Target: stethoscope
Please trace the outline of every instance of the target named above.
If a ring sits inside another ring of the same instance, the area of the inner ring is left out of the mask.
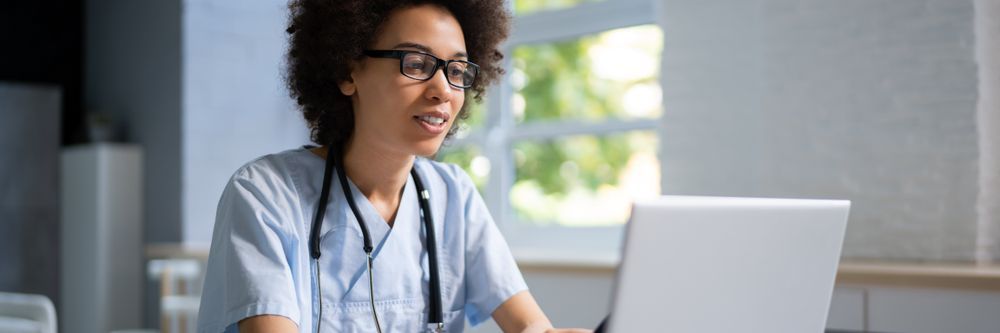
[[[330,149],[327,154],[324,172],[323,183],[315,217],[311,227],[309,246],[311,256],[315,264],[315,271],[318,306],[318,314],[315,332],[319,332],[322,320],[322,299],[319,258],[321,254],[320,245],[320,231],[328,200],[331,183],[330,178],[333,169],[336,168],[339,180],[346,199],[362,231],[364,245],[363,249],[367,256],[367,266],[370,300],[373,319],[378,333],[382,332],[375,306],[372,270],[373,262],[372,254],[373,248],[371,237],[367,226],[358,209],[348,184],[341,159],[341,154]],[[441,302],[441,291],[438,273],[436,244],[433,220],[430,208],[430,196],[414,166],[410,171],[415,183],[419,198],[420,212],[425,227],[425,240],[428,253],[430,298],[429,303],[428,330],[432,332],[444,332],[443,314]]]

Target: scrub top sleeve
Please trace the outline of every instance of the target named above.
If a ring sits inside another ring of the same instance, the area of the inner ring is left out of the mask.
[[[466,311],[470,324],[474,326],[490,318],[494,310],[501,304],[517,293],[527,290],[527,286],[517,266],[513,256],[505,240],[493,220],[484,202],[468,176],[460,169],[456,172],[465,201],[466,226]]]
[[[227,186],[220,201],[216,222],[218,229],[213,241],[209,272],[206,277],[206,283],[225,290],[220,300],[203,300],[203,305],[219,301],[219,326],[231,329],[234,324],[243,319],[254,316],[267,314],[287,317],[298,325],[299,310],[295,287],[286,252],[291,253],[292,235],[289,225],[291,213],[289,207],[283,207],[283,194],[279,193],[269,184],[258,184],[251,179],[243,177],[234,177]],[[212,272],[212,268],[222,268]]]

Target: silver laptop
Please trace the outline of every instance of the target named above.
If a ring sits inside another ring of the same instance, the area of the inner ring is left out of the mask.
[[[665,196],[654,200],[635,203],[627,229],[622,261],[616,281],[608,332],[777,332],[800,333],[824,331],[850,207],[850,201],[706,197]]]

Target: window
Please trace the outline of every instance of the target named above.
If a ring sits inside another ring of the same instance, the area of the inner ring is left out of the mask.
[[[662,108],[659,80],[663,33],[653,22],[653,2],[631,0],[515,1],[514,31],[505,49],[507,74],[499,85],[488,93],[488,101],[474,107],[472,118],[484,117],[466,124],[466,128],[442,150],[438,160],[457,163],[471,175],[516,253],[555,252],[616,257],[622,226],[628,217],[631,203],[635,198],[654,197],[660,194],[660,168],[657,155],[658,126]]]
[[[513,2],[515,15],[521,16],[543,11],[563,9],[570,8],[581,3],[590,2],[607,1],[605,0],[516,0]]]

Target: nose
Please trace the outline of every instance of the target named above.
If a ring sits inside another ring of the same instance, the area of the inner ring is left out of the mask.
[[[432,75],[432,77],[425,82],[428,86],[425,92],[425,97],[429,99],[444,103],[450,102],[455,88],[451,86],[447,80],[445,73],[446,69],[442,66],[436,70]]]

